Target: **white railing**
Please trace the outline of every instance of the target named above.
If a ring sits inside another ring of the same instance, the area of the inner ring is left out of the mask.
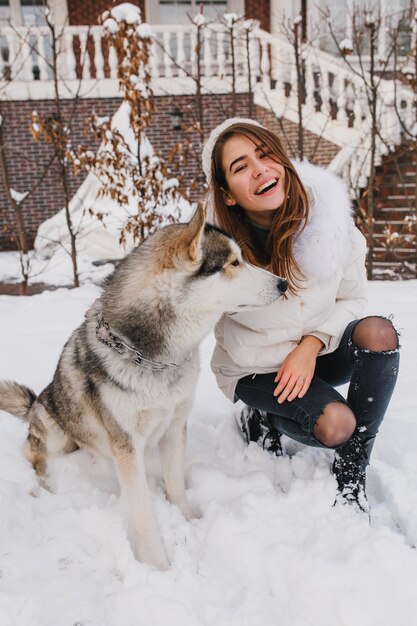
[[[304,82],[303,124],[309,130],[343,148],[332,164],[333,169],[339,173],[347,175],[349,169],[350,180],[365,180],[369,168],[369,140],[370,120],[367,94],[363,80],[348,68],[343,60],[311,46],[303,46]],[[118,95],[117,60],[114,52],[104,40],[104,29],[99,26],[70,26],[65,28],[58,42],[58,69],[61,97],[72,97],[76,93],[83,97],[109,97]],[[53,98],[52,52],[49,28],[20,28],[0,27],[0,98],[15,99]],[[255,94],[255,102],[266,107],[271,106],[276,115],[298,123],[297,102],[297,80],[293,47],[283,36],[273,35],[259,29],[250,33],[249,54],[252,84]],[[197,29],[191,25],[154,25],[151,61],[154,94],[195,94],[197,67]],[[228,31],[220,25],[210,25],[201,30],[200,63],[203,93],[222,93],[231,91],[232,57]],[[384,138],[389,144],[396,145],[401,142],[401,127],[394,109],[394,82],[383,80],[380,85],[379,125],[384,128]],[[246,30],[236,30],[235,51],[235,89],[240,92],[248,91],[247,65],[248,59],[245,38]],[[402,119],[409,130],[416,126],[416,94],[398,82],[397,108],[401,110]],[[377,159],[387,151],[385,143],[377,139]]]
[[[61,81],[117,79],[117,60],[113,51],[104,40],[104,29],[100,26],[67,26],[58,40],[58,73]],[[0,83],[36,81],[51,81],[53,76],[51,65],[52,59],[51,34],[47,27],[20,28],[0,27]],[[155,83],[160,79],[195,77],[197,72],[197,57],[196,53],[197,37],[196,27],[183,25],[156,25],[151,27],[154,33],[151,57],[151,71]],[[200,63],[203,80],[217,79],[223,82],[231,73],[231,59],[230,48],[226,29],[220,25],[212,25],[202,30]],[[246,80],[247,54],[242,30],[236,40],[236,77],[240,85]],[[251,34],[250,50],[253,81],[260,74],[256,38]]]

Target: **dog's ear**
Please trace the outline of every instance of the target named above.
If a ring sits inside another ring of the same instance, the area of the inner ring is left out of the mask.
[[[194,263],[200,260],[202,253],[202,241],[204,230],[206,215],[206,210],[203,203],[199,202],[196,210],[191,220],[181,234],[180,241],[181,252],[187,256],[189,260]]]

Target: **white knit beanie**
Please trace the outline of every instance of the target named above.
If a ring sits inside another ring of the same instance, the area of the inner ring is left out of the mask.
[[[241,123],[250,124],[255,126],[264,128],[260,123],[255,120],[247,118],[234,117],[227,119],[212,130],[207,140],[204,145],[202,153],[202,163],[203,171],[205,175],[207,184],[211,185],[211,169],[212,153],[217,140],[224,131],[232,125]]]

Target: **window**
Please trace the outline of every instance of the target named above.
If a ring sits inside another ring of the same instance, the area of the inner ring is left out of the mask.
[[[224,0],[159,0],[159,18],[158,22],[162,24],[186,24],[189,20],[189,15],[196,15],[200,10],[201,5],[203,8],[203,13],[207,20],[212,20],[228,11],[228,2]]]
[[[397,27],[399,19],[402,18],[398,41],[398,53],[404,56],[410,48],[411,34],[410,19],[406,12],[411,10],[412,0],[397,0],[393,3],[363,0],[346,0],[345,4],[337,0],[327,0],[326,6],[330,11],[332,25],[336,38],[339,42],[345,39],[352,40],[355,34],[352,30],[352,15],[355,19],[357,38],[360,38],[360,33],[364,33],[361,48],[361,53],[365,58],[369,53],[369,35],[364,27],[365,18],[368,11],[373,14],[377,22],[381,19],[381,25],[378,31],[378,54],[384,55],[391,46],[391,35]],[[319,18],[316,23],[320,23],[320,31],[319,47],[329,52],[337,54],[337,47],[330,34],[327,24],[322,17],[321,24]],[[319,14],[315,15],[320,18]]]
[[[4,24],[7,23],[11,16],[10,13],[10,9],[8,0],[0,0],[0,24]]]
[[[46,24],[45,19],[45,3],[41,0],[20,0],[21,7],[22,23],[25,26],[32,26],[34,25],[41,26]]]
[[[0,0],[0,24],[6,24],[10,22],[13,26],[27,26],[30,30],[33,26],[46,26],[45,11],[46,6],[44,0]],[[14,46],[10,47],[10,35],[5,36],[0,36],[0,73],[2,78],[6,80],[11,80],[16,77],[19,78],[19,68],[23,67],[21,62],[17,63],[14,54],[19,54],[20,44],[14,53]],[[26,40],[29,45],[30,49],[27,53],[31,61],[31,68],[34,80],[40,79],[39,54],[45,54],[48,62],[51,58],[51,43],[48,35],[42,39],[43,44],[43,48],[39,48],[39,39],[38,34],[34,31],[29,30]]]
[[[35,25],[41,26],[45,25],[45,4],[44,0],[0,0],[0,24],[4,24],[10,21],[16,25],[32,26]]]

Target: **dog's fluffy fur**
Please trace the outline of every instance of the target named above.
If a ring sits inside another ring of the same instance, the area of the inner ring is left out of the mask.
[[[127,497],[134,553],[138,559],[161,569],[168,568],[168,562],[159,532],[147,483],[144,454],[146,446],[159,443],[163,473],[168,499],[178,505],[187,520],[195,515],[186,498],[183,473],[183,460],[186,432],[186,417],[192,403],[198,372],[198,344],[223,313],[271,303],[280,295],[276,276],[243,263],[239,247],[226,235],[216,228],[205,224],[204,211],[200,205],[190,223],[173,225],[162,228],[123,260],[108,281],[101,297],[89,311],[86,320],[72,335],[63,350],[53,380],[38,397],[28,388],[13,382],[0,382],[0,408],[29,420],[29,432],[23,451],[33,465],[41,485],[48,488],[47,457],[84,447],[113,458],[123,493]],[[152,361],[180,364],[177,368],[167,367],[159,371],[144,368],[134,363],[130,351],[118,352],[113,348],[100,342],[96,335],[96,326],[100,315],[107,322],[112,332]]]

